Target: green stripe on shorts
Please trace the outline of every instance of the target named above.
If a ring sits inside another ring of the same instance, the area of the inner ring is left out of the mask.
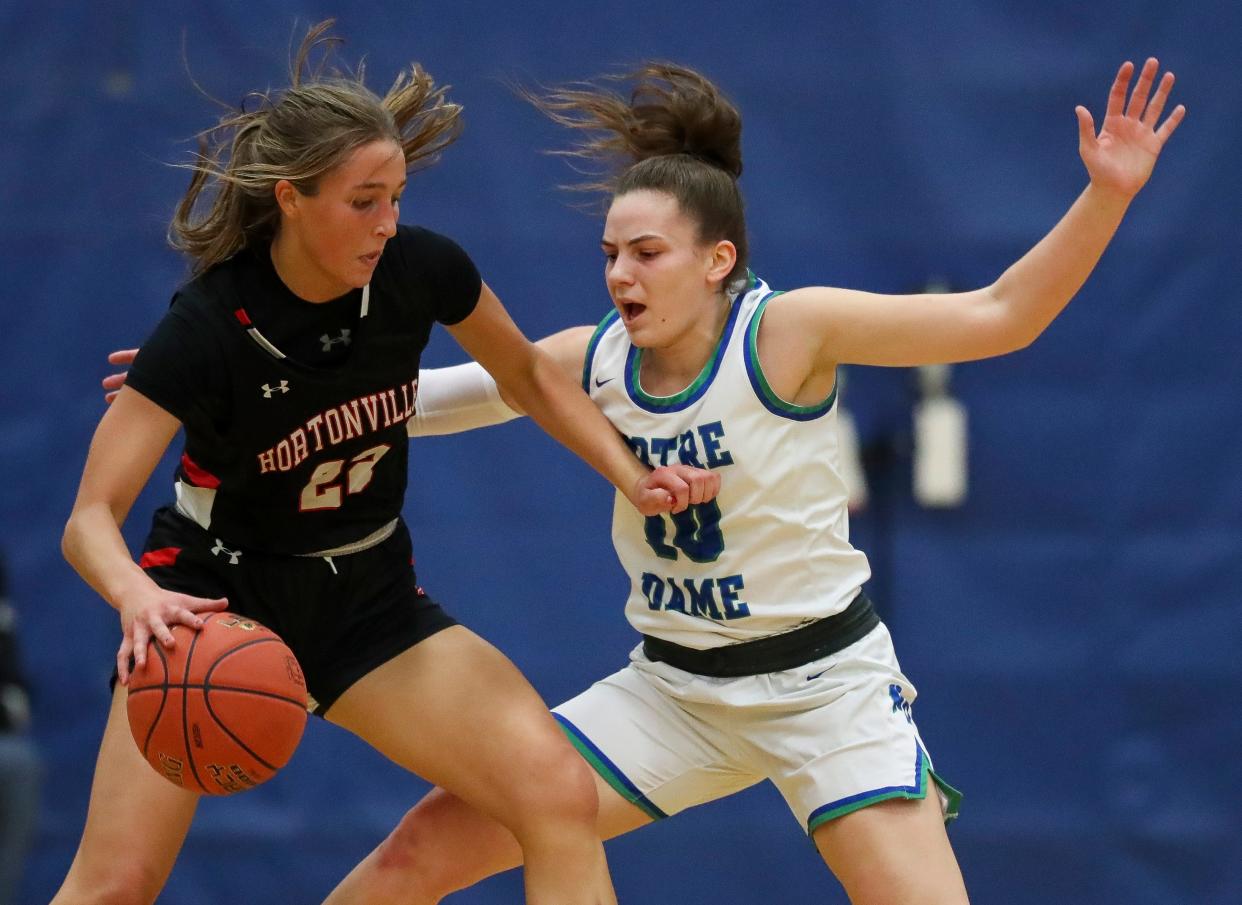
[[[558,725],[578,752],[589,764],[618,794],[641,810],[654,820],[665,819],[668,815],[653,804],[585,739],[581,737],[575,727],[558,714],[553,713]]]
[[[824,806],[813,813],[808,821],[808,833],[812,833],[820,826],[834,819],[883,801],[897,799],[920,800],[926,797],[929,776],[933,779],[945,800],[945,823],[957,819],[963,794],[931,771],[929,760],[920,748],[917,753],[917,776],[915,785],[884,788],[858,794]]]

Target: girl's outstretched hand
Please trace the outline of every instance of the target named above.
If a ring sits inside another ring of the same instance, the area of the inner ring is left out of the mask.
[[[1146,182],[1164,145],[1184,118],[1186,108],[1180,104],[1159,124],[1160,118],[1174,82],[1174,73],[1165,72],[1152,96],[1151,92],[1160,66],[1156,58],[1149,58],[1144,65],[1127,104],[1126,97],[1135,66],[1129,61],[1122,63],[1109,95],[1106,113],[1098,136],[1091,113],[1083,106],[1076,107],[1079,130],[1079,151],[1094,186],[1129,197],[1135,195]]]

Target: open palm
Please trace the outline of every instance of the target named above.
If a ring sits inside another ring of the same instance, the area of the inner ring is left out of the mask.
[[[1079,127],[1079,151],[1094,186],[1131,196],[1138,192],[1146,182],[1164,145],[1185,116],[1185,106],[1179,105],[1158,125],[1174,80],[1172,72],[1165,72],[1152,96],[1151,92],[1160,65],[1155,58],[1149,58],[1144,65],[1127,104],[1126,97],[1134,67],[1128,60],[1121,66],[1110,90],[1106,113],[1098,136],[1091,113],[1083,106],[1076,107]]]

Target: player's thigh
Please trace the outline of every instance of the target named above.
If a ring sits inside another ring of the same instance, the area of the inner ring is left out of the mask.
[[[133,889],[136,902],[145,900],[140,891],[149,890],[151,900],[165,882],[185,838],[197,806],[199,795],[179,788],[159,775],[143,758],[131,735],[126,712],[126,689],[117,684],[96,765],[84,833],[62,893],[54,902],[75,902],[70,892],[75,887],[91,894],[111,886]]]
[[[968,901],[961,873],[948,840],[940,798],[931,794],[921,799],[895,799],[880,802],[821,824],[811,835],[826,863],[843,885],[853,905],[961,905]]]
[[[654,818],[617,792],[606,779],[597,773],[594,777],[599,805],[597,822],[599,837],[605,841],[630,832],[653,822]]]
[[[523,795],[587,793],[594,808],[589,776],[553,720],[541,698],[509,660],[494,647],[460,625],[435,633],[377,668],[352,685],[327,712],[326,717],[364,739],[390,759],[490,814],[502,812],[506,806],[536,804],[523,799]]]

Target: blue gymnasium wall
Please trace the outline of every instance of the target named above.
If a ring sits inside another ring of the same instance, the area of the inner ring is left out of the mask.
[[[35,693],[36,737],[48,764],[45,804],[19,902],[46,902],[67,867],[81,831],[117,621],[59,558],[58,539],[100,405],[105,351],[138,341],[159,316],[184,265],[162,245],[163,225],[185,179],[167,165],[214,112],[193,91],[181,65],[181,33],[195,77],[223,99],[282,79],[292,24],[338,14],[349,60],[365,50],[377,87],[411,57],[422,61],[468,110],[465,138],[411,185],[403,215],[458,237],[531,336],[598,318],[606,309],[594,221],[568,208],[553,186],[568,173],[539,152],[561,138],[502,86],[506,76],[557,82],[649,56],[695,64],[717,79],[745,110],[746,188],[756,269],[777,287],[820,282],[884,291],[909,291],[934,275],[964,287],[987,283],[1053,224],[1085,182],[1076,154],[1075,103],[1099,113],[1118,61],[1155,53],[1176,70],[1189,117],[1086,289],[1034,348],[956,370],[953,384],[971,416],[971,499],[954,512],[920,511],[909,499],[909,373],[851,370],[847,396],[872,455],[875,504],[854,526],[877,566],[876,593],[920,696],[916,711],[940,769],[968,793],[952,838],[977,903],[1224,903],[1242,900],[1238,589],[1242,584],[1239,203],[1242,91],[1236,74],[1242,10],[1235,2],[771,3],[570,4],[178,2],[0,4],[5,136],[0,144],[3,326],[0,330],[0,543],[8,557]],[[415,446],[408,509],[425,585],[510,655],[551,702],[621,665],[634,638],[620,615],[623,584],[606,539],[610,495],[600,480],[524,422]],[[162,901],[173,905],[251,901],[317,902],[426,788],[342,733],[317,722],[288,770],[259,792],[205,804]],[[842,901],[778,796],[763,787],[612,843],[610,856],[623,901],[691,904]],[[479,904],[517,900],[519,878],[508,874],[453,900]],[[166,465],[137,506],[126,536],[137,545],[149,511],[169,493]],[[426,356],[434,364],[461,358],[443,335]]]

